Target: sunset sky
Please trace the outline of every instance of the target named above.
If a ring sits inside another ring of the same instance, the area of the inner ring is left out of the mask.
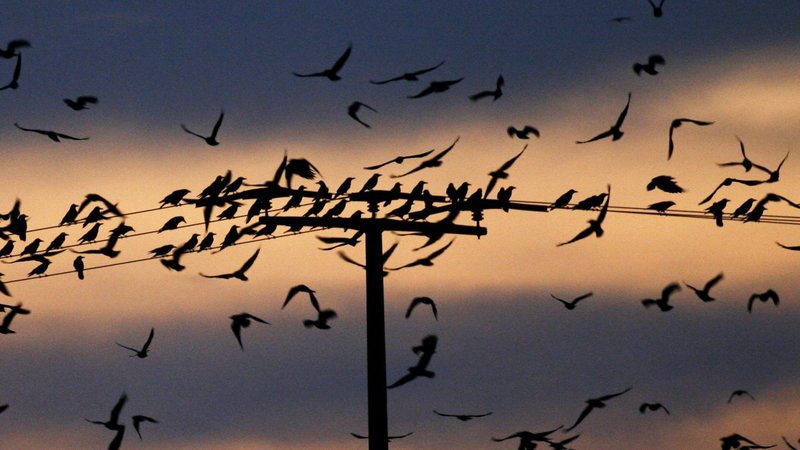
[[[178,214],[194,225],[202,221],[202,211],[189,205],[143,213],[175,189],[187,188],[192,198],[226,170],[255,184],[271,180],[284,154],[312,162],[332,190],[350,176],[356,191],[374,172],[363,167],[457,143],[440,166],[393,180],[420,160],[382,167],[379,190],[401,181],[406,193],[421,179],[432,194],[443,195],[449,182],[485,189],[491,172],[528,146],[495,189],[515,185],[512,200],[549,203],[571,188],[576,201],[611,189],[611,207],[641,207],[671,199],[675,210],[700,211],[726,197],[728,214],[745,200],[775,193],[800,203],[800,8],[791,0],[664,1],[663,16],[656,19],[647,1],[367,2],[179,2],[10,0],[2,5],[0,44],[25,38],[18,89],[0,90],[0,213],[9,212],[17,198],[29,218],[27,242],[16,242],[14,255],[37,236],[47,244],[62,230],[72,245],[89,227],[55,228],[70,206],[94,192],[117,204],[137,233],[153,231]],[[800,311],[799,254],[776,245],[800,246],[799,211],[784,203],[769,203],[765,214],[784,218],[784,223],[748,223],[691,218],[610,212],[603,223],[604,234],[559,247],[597,218],[597,211],[485,211],[486,237],[460,236],[432,267],[410,267],[385,277],[387,378],[392,383],[418,360],[410,349],[431,333],[440,339],[429,369],[437,374],[388,391],[389,434],[414,434],[390,443],[395,449],[516,449],[519,440],[490,441],[522,430],[543,431],[574,423],[588,399],[633,388],[592,413],[571,433],[555,432],[554,441],[580,433],[574,449],[660,449],[719,448],[720,438],[737,432],[760,444],[786,448],[782,436],[800,448]],[[272,239],[183,257],[184,272],[167,271],[156,259],[88,271],[81,282],[74,273],[26,280],[35,263],[0,264],[11,297],[0,297],[0,303],[21,303],[32,313],[13,319],[14,334],[0,335],[0,406],[0,446],[12,449],[105,448],[115,433],[83,419],[105,420],[123,391],[130,397],[120,416],[128,426],[122,448],[221,449],[367,449],[349,433],[367,434],[365,275],[314,237],[352,235],[337,229],[288,236],[280,226]],[[205,233],[201,225],[121,239],[119,258],[86,255],[86,268],[147,258],[149,250]],[[765,179],[763,171],[717,165],[741,158],[739,138],[752,162],[774,170],[789,152],[776,184],[724,186],[709,203],[697,205],[726,178]],[[338,312],[330,330],[306,329],[301,322],[317,314],[302,296],[280,309],[289,289],[302,282],[316,291],[321,306]],[[417,252],[425,237],[384,235],[384,247],[400,242],[387,267],[405,265],[450,241],[450,237]],[[623,138],[576,144],[610,128],[631,92]],[[229,316],[246,311],[269,322],[242,330],[243,352],[232,335]],[[672,282],[682,283],[668,313],[641,305]],[[335,81],[293,76],[330,68],[350,45],[353,51]],[[257,248],[261,251],[245,281],[201,278],[237,269]],[[631,66],[655,53],[664,56],[658,75],[636,75]],[[647,191],[647,183],[658,175],[671,175],[686,192]],[[422,295],[437,301],[439,321],[423,308],[404,318],[410,300]],[[708,126],[685,124],[674,131],[675,153],[667,160],[670,122],[678,117],[714,122]],[[705,304],[684,283],[700,286],[721,272],[725,275]],[[140,347],[152,326],[155,330],[150,356],[139,360],[114,343]],[[209,134],[222,109],[226,113],[214,148],[181,129]],[[56,142],[14,126],[52,130],[89,140]],[[431,82],[464,78],[447,91],[411,100]],[[370,83],[442,63],[415,82]],[[541,137],[522,141],[505,134],[508,126],[536,126]],[[61,99],[97,95],[99,102],[80,112],[69,109]],[[506,80],[501,98],[472,101],[468,96],[494,88],[499,74]],[[72,251],[54,256],[48,275],[72,270]],[[756,301],[748,314],[748,298],[770,288],[780,295],[780,305]],[[0,59],[0,87],[11,81],[17,59]],[[375,108],[358,112],[368,129],[347,116],[347,107],[356,100]],[[434,415],[433,411],[492,415],[465,422]],[[143,424],[141,442],[129,423],[137,413],[160,420]],[[570,311],[550,297],[572,298],[594,293]],[[238,219],[210,224],[219,240]],[[671,413],[637,411],[643,402],[664,404]],[[364,244],[344,248],[349,257],[364,262]],[[317,188],[315,181],[294,178],[293,187]],[[121,221],[113,217],[101,226],[101,237]],[[727,400],[739,388],[754,396]],[[473,225],[467,212],[456,223]],[[280,215],[303,215],[303,207]],[[364,207],[351,203],[345,215]]]

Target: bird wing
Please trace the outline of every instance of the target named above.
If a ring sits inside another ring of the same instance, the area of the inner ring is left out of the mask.
[[[340,251],[336,253],[345,261],[362,268],[366,268],[365,267],[364,265],[359,263],[352,259],[343,252],[341,251]]]
[[[410,96],[407,96],[407,98],[414,99],[423,97],[435,92],[434,87],[432,84],[427,87],[418,93],[414,95]]]
[[[592,405],[587,405],[583,410],[573,425],[569,427],[564,429],[565,432],[571,431],[573,429],[584,420],[587,415],[594,409]]]
[[[331,68],[330,71],[337,72],[342,69],[342,68],[351,54],[352,46],[348,46],[348,47],[344,52],[337,60]]]
[[[707,282],[704,287],[704,290],[707,291],[709,290],[721,280],[723,279],[723,273],[719,273],[719,274]]]
[[[601,133],[590,139],[582,141],[576,141],[577,144],[583,144],[599,140],[612,135],[612,129],[611,131],[610,129],[606,131]]]
[[[199,134],[188,129],[184,124],[180,124],[181,128],[186,132],[190,134],[200,138],[205,139],[206,137]]]
[[[607,194],[603,205],[597,217],[596,221],[598,226],[603,222],[607,213],[609,205],[610,199],[610,185],[607,185]],[[594,227],[589,227],[592,228]]]
[[[585,238],[590,236],[594,233],[594,229],[591,225],[580,232],[574,237],[568,241],[557,244],[557,246],[561,246],[569,244]]]
[[[212,139],[216,137],[224,116],[224,111],[221,111],[220,115],[214,126],[212,130],[211,136],[210,136]]]
[[[411,73],[411,75],[415,76],[423,74],[434,70],[444,64],[444,60],[434,66],[416,71]]]
[[[477,101],[482,98],[494,95],[494,91],[482,91],[480,92],[469,96],[469,98],[472,102]]]
[[[587,293],[573,299],[572,302],[573,305],[578,303],[580,301],[589,297],[593,295],[592,291]]]
[[[385,84],[390,82],[397,81],[404,79],[405,77],[406,76],[403,75],[399,76],[380,81],[369,80],[370,83],[378,85]]]
[[[619,128],[621,127],[624,120],[628,112],[630,104],[631,97],[631,93],[629,91],[628,95],[628,99],[625,107],[621,113],[620,114],[614,126],[614,128],[620,129]]]
[[[109,422],[115,424],[119,424],[119,416],[122,408],[127,400],[127,396],[124,392],[118,401],[113,408],[111,412]]]
[[[231,324],[231,328],[236,339],[239,344],[241,349],[243,350],[243,345],[241,339],[241,326],[240,322],[236,319],[233,319]]]
[[[253,264],[257,257],[260,251],[259,247],[254,253],[242,266],[237,272],[242,273],[246,272]]]
[[[121,347],[137,353],[139,352],[139,350],[134,348],[130,347],[117,343],[116,344]]]
[[[390,389],[398,387],[411,381],[417,377],[418,376],[409,372],[393,383],[387,386],[387,389]]]
[[[668,161],[671,157],[674,149],[673,134],[674,130],[676,126],[676,122],[674,119],[670,126],[669,131],[669,135],[668,156]]]
[[[671,283],[664,288],[661,295],[664,300],[668,299],[670,295],[671,295],[675,292],[680,290],[681,289],[679,284],[677,283]]]
[[[270,323],[260,318],[255,316],[248,313],[244,313],[244,317],[254,320],[261,323],[268,324]]]
[[[151,343],[154,336],[154,328],[151,328],[149,335],[145,343],[142,348],[142,351],[146,351],[149,347]]]

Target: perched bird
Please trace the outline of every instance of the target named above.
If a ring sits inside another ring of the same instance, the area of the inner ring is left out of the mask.
[[[201,276],[208,278],[213,278],[228,279],[235,278],[243,281],[247,281],[248,279],[245,273],[253,264],[259,254],[260,248],[254,252],[254,253],[240,268],[233,272],[224,274],[214,275],[207,275],[200,273]]]
[[[710,289],[714,287],[717,283],[723,279],[723,273],[719,273],[719,274],[707,282],[701,290],[689,284],[684,281],[684,285],[689,288],[704,302],[709,302],[715,300],[715,298],[711,297],[709,293]]]
[[[177,189],[172,192],[163,198],[160,202],[159,208],[169,205],[175,206],[179,205],[186,195],[191,192],[189,189]]]
[[[31,46],[27,40],[20,39],[16,39],[8,42],[5,49],[0,48],[0,58],[9,59],[13,57],[18,55],[17,49],[22,48],[27,48]]]
[[[584,420],[589,413],[596,408],[602,408],[606,407],[605,402],[616,397],[621,395],[631,390],[630,387],[620,392],[615,393],[599,397],[586,400],[587,405],[581,413],[574,424],[563,431],[567,432],[573,429]]]
[[[316,320],[307,319],[303,321],[303,325],[307,328],[314,327],[320,329],[330,329],[330,325],[328,323],[330,320],[337,317],[337,315],[335,311],[331,309],[327,309],[323,310],[318,310],[318,316]]]
[[[656,411],[662,409],[667,415],[671,415],[669,411],[663,404],[659,403],[642,403],[639,407],[639,412],[643,414],[648,410],[651,411]]]
[[[371,128],[369,124],[366,123],[359,118],[357,114],[360,108],[363,107],[377,113],[378,111],[366,104],[359,101],[355,101],[348,106],[348,115],[356,121],[361,124],[367,128]]]
[[[753,205],[756,199],[752,198],[749,198],[733,211],[730,216],[731,219],[746,215]]]
[[[12,254],[14,248],[15,242],[15,241],[8,239],[2,248],[0,248],[0,257],[6,257]]]
[[[151,328],[149,335],[146,341],[140,349],[138,349],[127,346],[117,343],[117,345],[131,351],[135,353],[129,356],[131,357],[137,357],[142,359],[148,357],[149,347],[154,336],[154,328]]]
[[[577,305],[577,303],[593,295],[594,293],[590,292],[577,297],[570,301],[567,301],[556,296],[551,293],[551,297],[556,300],[560,302],[564,305],[567,310],[574,310]]]
[[[180,125],[183,130],[187,133],[194,136],[198,137],[202,139],[210,146],[216,146],[220,143],[217,140],[217,135],[223,119],[224,115],[224,111],[221,112],[212,130],[211,135],[207,136],[204,136],[190,130],[182,123]]]
[[[411,96],[407,96],[407,98],[413,98],[411,99],[419,98],[435,93],[440,93],[449,90],[451,86],[452,86],[463,80],[463,77],[458,79],[453,80],[439,81],[432,81],[429,86],[424,89],[418,93]]]
[[[350,55],[352,50],[352,45],[350,45],[338,59],[331,68],[316,72],[306,74],[302,74],[295,72],[291,72],[298,77],[325,77],[332,81],[337,81],[342,78],[337,74],[343,67]]]
[[[36,133],[41,134],[46,136],[55,142],[61,142],[60,139],[79,140],[88,140],[88,137],[83,138],[75,137],[65,134],[49,130],[35,129],[25,128],[15,123],[14,124],[17,128],[24,131]]]
[[[44,258],[46,259],[41,260],[40,265],[35,267],[29,272],[27,276],[30,277],[34,275],[43,276],[51,264],[51,260]]]
[[[142,438],[140,432],[140,424],[143,422],[158,423],[158,421],[150,417],[142,415],[133,415],[132,418],[134,428],[141,441]]]
[[[15,69],[13,73],[12,79],[9,83],[2,87],[0,87],[0,90],[11,89],[17,89],[19,86],[19,80],[21,69],[21,54],[18,53],[16,56],[17,58]]]
[[[593,234],[598,238],[603,235],[604,231],[601,226],[607,214],[610,197],[610,185],[608,185],[608,190],[607,194],[603,194],[605,198],[605,202],[602,207],[596,219],[590,219],[588,222],[589,226],[568,241],[557,244],[557,246],[561,246],[572,243],[590,236]]]
[[[655,176],[646,186],[648,192],[656,188],[668,193],[680,193],[684,192],[684,189],[677,185],[673,177],[666,175]]]
[[[640,76],[642,71],[650,75],[655,75],[659,73],[656,68],[656,65],[665,65],[665,60],[662,55],[657,54],[653,54],[648,57],[648,61],[643,64],[637,62],[633,64],[633,69],[636,74]]]
[[[607,137],[611,137],[613,142],[619,139],[624,135],[624,132],[620,129],[628,112],[631,98],[631,94],[629,91],[628,95],[628,99],[625,107],[618,117],[616,123],[609,128],[609,130],[603,132],[590,139],[583,141],[576,141],[576,143],[581,144],[587,143],[599,140]]]
[[[347,205],[347,199],[342,199],[323,214],[323,217],[335,217],[340,215],[344,210]]]
[[[421,304],[430,305],[434,318],[438,321],[438,315],[437,308],[435,302],[431,298],[427,297],[415,297],[410,303],[405,314],[405,318],[408,319],[414,309],[417,305]]]
[[[31,242],[27,245],[25,247],[20,253],[20,256],[27,254],[33,255],[34,254],[38,251],[38,248],[43,241],[42,239],[38,238],[37,238]]]
[[[310,301],[315,310],[320,311],[320,307],[317,299],[315,295],[315,291],[310,288],[304,284],[301,284],[291,287],[283,304],[281,309],[285,308],[293,297],[297,294],[301,292],[307,293]]]
[[[453,417],[463,422],[469,421],[473,419],[487,416],[493,414],[490,412],[479,414],[449,414],[438,412],[437,410],[433,410],[434,413],[440,416],[445,417]]]
[[[59,225],[60,226],[76,223],[76,220],[79,213],[78,210],[78,205],[73,203],[70,206],[60,222]]]
[[[48,252],[52,250],[56,250],[60,249],[63,245],[65,241],[68,234],[64,232],[61,232],[53,239],[47,247],[45,251]]]
[[[660,0],[659,4],[657,6],[652,0],[648,0],[648,2],[651,6],[653,10],[653,16],[657,18],[662,17],[663,13],[663,9],[662,9],[664,1],[665,0]]]
[[[370,83],[375,84],[385,84],[391,82],[404,80],[407,81],[419,81],[418,76],[429,72],[434,70],[444,64],[445,61],[441,61],[440,63],[434,66],[419,70],[405,73],[402,75],[391,78],[385,80],[377,81],[370,80]]]
[[[427,151],[415,154],[409,155],[398,156],[391,160],[375,165],[364,167],[365,170],[376,170],[382,167],[392,163],[401,164],[407,159],[418,158],[424,157],[428,155],[435,150],[433,149]],[[342,193],[337,194],[334,198],[339,195]],[[351,180],[354,178],[350,177],[349,179]]]
[[[700,126],[705,126],[713,124],[714,122],[694,120],[695,119],[682,118],[672,120],[669,130],[668,160],[670,159],[673,153],[674,148],[673,133],[675,129],[679,127],[684,123],[688,122]]]
[[[400,270],[400,269],[417,266],[433,266],[433,259],[439,256],[451,246],[455,239],[454,237],[449,243],[442,247],[436,250],[427,256],[416,260],[412,262],[399,267],[391,268],[387,268],[387,270],[392,271]]]
[[[565,208],[570,202],[573,196],[577,191],[573,189],[570,189],[557,198],[547,209],[552,210],[558,208]]]
[[[98,104],[98,98],[94,96],[87,95],[83,95],[78,97],[74,100],[67,98],[62,99],[66,105],[75,111],[79,111],[84,109],[88,109],[87,104]]]
[[[22,304],[21,302],[14,306],[6,305],[2,309],[8,308],[9,310],[5,315],[3,319],[0,323],[0,334],[13,334],[16,332],[10,329],[10,326],[14,318],[18,315],[25,315],[30,314],[30,310],[22,308]]]
[[[203,238],[198,245],[197,250],[196,250],[198,253],[209,248],[213,245],[215,234],[214,232],[209,232]]]
[[[160,233],[164,231],[173,230],[177,229],[181,223],[186,223],[185,217],[181,216],[175,216],[168,220],[156,233]]]
[[[677,283],[672,283],[663,288],[660,299],[652,299],[648,298],[641,301],[643,305],[647,308],[653,305],[657,306],[662,312],[666,312],[674,308],[669,303],[669,297],[675,292],[680,291],[680,285]]]
[[[457,137],[452,144],[442,151],[438,153],[430,158],[423,161],[415,168],[407,172],[400,175],[391,175],[391,178],[399,178],[416,172],[424,169],[429,168],[438,167],[442,165],[442,161],[441,160],[448,152],[452,150],[458,141],[459,141],[460,137]]]
[[[233,333],[243,352],[243,346],[241,338],[241,328],[247,328],[251,324],[251,320],[266,324],[270,323],[248,313],[240,313],[230,316],[231,321],[232,319],[231,328]]]
[[[601,207],[606,199],[608,193],[602,193],[600,194],[594,195],[580,201],[573,206],[573,209],[580,210],[588,210],[595,209]]]
[[[755,401],[755,399],[749,392],[745,390],[740,389],[738,390],[734,390],[730,395],[727,401],[729,403],[731,403],[734,398],[737,397],[742,396],[746,396],[750,398],[751,400]]]
[[[352,181],[356,178],[352,177],[347,177],[339,186],[336,191],[332,198],[335,199],[343,195],[347,194],[350,189],[352,185]],[[377,179],[376,177],[375,182],[377,186]]]
[[[769,289],[762,293],[755,293],[750,296],[747,307],[748,313],[752,313],[752,306],[754,301],[758,300],[765,303],[771,300],[776,307],[779,305],[780,300],[778,295],[773,289]]]
[[[648,208],[654,210],[660,214],[665,214],[667,210],[671,207],[675,205],[675,201],[664,201],[655,203],[649,205]]]
[[[527,143],[520,152],[516,155],[504,163],[501,167],[494,171],[489,172],[490,180],[484,193],[484,198],[488,198],[489,193],[494,187],[499,179],[506,179],[509,175],[507,171],[524,152],[527,147]]]
[[[430,378],[434,377],[435,373],[427,369],[432,357],[435,352],[438,339],[436,335],[429,335],[422,339],[421,344],[412,348],[412,350],[415,354],[419,355],[419,359],[416,365],[408,368],[406,374],[393,383],[387,386],[387,389],[393,389],[409,382],[420,376]]]
[[[468,97],[471,101],[475,102],[485,97],[492,97],[493,101],[495,101],[502,96],[502,88],[504,85],[504,80],[502,75],[499,75],[496,81],[496,86],[494,90],[490,90],[482,91]]]
[[[153,257],[162,257],[167,255],[175,249],[175,245],[171,244],[165,244],[165,245],[155,248],[149,251],[149,253],[153,254]]]
[[[507,187],[501,187],[498,191],[497,195],[497,199],[501,205],[501,209],[505,212],[508,212],[510,208],[510,201],[513,190],[517,187],[514,186]]]
[[[540,137],[540,133],[538,129],[530,125],[526,125],[521,129],[517,129],[513,126],[509,126],[507,129],[507,133],[511,138],[515,137],[519,139],[529,139],[531,134],[537,137]]]
[[[716,202],[707,208],[706,209],[707,213],[710,213],[714,217],[716,225],[719,227],[723,227],[723,221],[724,209],[728,203],[728,199],[724,198]]]
[[[82,255],[78,255],[73,262],[73,266],[76,272],[79,279],[82,280],[84,279],[84,272],[85,268],[84,261],[83,262],[84,257]]]

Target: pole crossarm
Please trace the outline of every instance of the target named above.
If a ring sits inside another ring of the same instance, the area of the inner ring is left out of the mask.
[[[280,225],[291,226],[305,226],[325,228],[333,228],[352,229],[362,231],[397,231],[416,232],[422,234],[455,234],[481,236],[487,233],[486,227],[454,224],[447,222],[418,222],[381,218],[354,218],[332,217],[307,217],[285,216],[267,216],[261,218],[261,222],[268,222]]]

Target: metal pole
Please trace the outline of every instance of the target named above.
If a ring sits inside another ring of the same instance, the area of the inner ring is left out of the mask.
[[[369,450],[388,450],[388,426],[385,339],[383,272],[382,230],[376,227],[366,230],[365,235],[366,257],[366,306],[367,350],[368,406],[368,426]]]

